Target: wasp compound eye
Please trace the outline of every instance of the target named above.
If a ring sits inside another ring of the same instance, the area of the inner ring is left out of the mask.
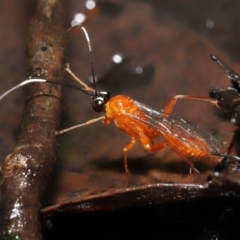
[[[104,108],[105,102],[104,104],[104,99],[101,97],[97,97],[99,98],[94,99],[92,105],[92,109],[93,107],[94,111],[98,112],[102,112]]]

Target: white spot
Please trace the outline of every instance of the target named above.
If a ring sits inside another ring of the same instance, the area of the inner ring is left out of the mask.
[[[15,218],[20,216],[20,206],[21,206],[18,199],[17,200],[14,204],[14,207],[11,213],[10,218],[11,219]]]
[[[135,70],[136,73],[138,74],[142,74],[143,72],[143,68],[141,67],[137,67]]]
[[[209,30],[210,29],[214,27],[214,22],[210,19],[209,18],[206,22],[206,26]]]
[[[76,13],[78,14],[75,14],[73,19],[71,23],[72,28],[74,26],[80,25],[84,22],[86,18],[85,14],[81,13]]]
[[[96,2],[92,0],[87,0],[85,6],[86,4],[86,8],[90,10],[94,9],[96,5]]]
[[[235,124],[236,123],[236,119],[234,118],[233,118],[229,121],[233,124]]]
[[[239,79],[239,76],[236,74],[234,74],[234,78]]]
[[[113,62],[117,64],[121,63],[123,59],[123,57],[119,54],[114,54],[112,57]]]

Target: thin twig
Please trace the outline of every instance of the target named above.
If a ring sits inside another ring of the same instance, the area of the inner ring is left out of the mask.
[[[2,228],[3,234],[16,236],[22,239],[42,239],[39,213],[41,206],[40,199],[53,172],[56,158],[57,139],[54,132],[59,128],[61,112],[61,104],[59,100],[61,97],[61,86],[42,83],[34,83],[26,86],[26,101],[21,125],[21,129],[16,146],[11,154],[5,160],[2,166],[2,183],[1,187],[2,201]],[[66,33],[65,0],[38,0],[33,8],[35,12],[31,20],[29,33],[28,48],[29,65],[28,78],[41,78],[54,81],[62,82],[64,69],[64,53],[66,42]]]

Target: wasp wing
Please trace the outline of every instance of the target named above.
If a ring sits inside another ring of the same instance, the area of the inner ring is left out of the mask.
[[[189,122],[181,118],[174,118],[167,114],[162,111],[158,111],[151,108],[145,105],[134,100],[134,102],[140,110],[135,113],[126,113],[130,116],[139,121],[157,129],[161,132],[163,132],[173,136],[185,144],[186,146],[204,151],[213,152],[219,152],[220,146],[217,140],[207,132],[200,128],[196,125]]]

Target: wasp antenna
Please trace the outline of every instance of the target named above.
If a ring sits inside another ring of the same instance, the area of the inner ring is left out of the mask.
[[[228,74],[229,70],[230,71],[229,67],[218,58],[214,55],[210,55],[213,61],[217,62],[220,67]]]
[[[67,64],[65,70],[71,75],[73,79],[77,81],[78,83],[84,87],[83,89],[87,91],[95,93],[96,90],[90,87],[86,84],[73,73],[70,68],[69,64]]]
[[[66,32],[68,33],[73,29],[77,27],[80,27],[80,25],[76,25],[69,27]]]
[[[57,82],[53,81],[49,81],[44,79],[30,79],[26,80],[15,86],[8,90],[4,93],[1,95],[0,96],[0,101],[9,94],[15,90],[21,87],[30,83],[38,82],[47,83],[55,84],[69,87],[85,93],[92,97],[94,96],[94,94],[84,89],[76,87],[76,86],[71,85]]]
[[[93,64],[92,48],[91,47],[90,39],[86,30],[84,27],[81,27],[84,33],[88,44],[90,59],[91,68],[93,81],[95,90],[95,95],[97,91],[96,89],[96,85],[95,76]]]
[[[76,87],[76,86],[71,85],[63,83],[52,81],[46,81],[46,83],[48,83],[60,85],[75,89],[76,90],[81,91],[92,97],[93,97],[94,94],[84,89]]]
[[[211,55],[212,60],[218,63],[218,64],[225,72],[228,77],[233,83],[237,81],[238,83],[239,79],[239,75],[236,72],[231,69],[222,61],[214,55]]]
[[[0,96],[0,101],[6,96],[10,93],[19,88],[27,84],[37,82],[47,82],[47,80],[43,79],[28,79],[30,80],[26,80],[10,89],[4,93]]]
[[[240,159],[240,157],[236,156],[234,156],[227,154],[215,152],[211,152],[212,155],[225,157],[229,157],[234,158],[239,161]]]

